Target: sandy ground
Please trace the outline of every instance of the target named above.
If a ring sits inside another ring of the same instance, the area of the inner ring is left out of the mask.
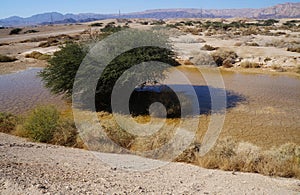
[[[122,164],[118,167],[112,167],[102,162],[94,155],[90,152],[83,150],[62,147],[43,144],[31,143],[23,139],[4,134],[0,134],[0,194],[93,194],[198,194],[300,194],[300,181],[295,179],[273,178],[251,173],[239,173],[225,172],[217,170],[209,170],[190,165],[178,163],[171,163],[159,168],[147,171],[131,171],[119,168]],[[132,159],[134,163],[148,162],[149,160],[143,159],[128,155],[119,155],[118,158],[128,160]],[[108,158],[114,155],[107,155]]]

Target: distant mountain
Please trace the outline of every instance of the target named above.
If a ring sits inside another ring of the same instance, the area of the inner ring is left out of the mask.
[[[285,3],[266,8],[254,9],[171,9],[149,10],[142,12],[130,13],[121,15],[124,18],[152,18],[156,19],[179,18],[228,18],[241,17],[263,19],[274,18],[300,18],[300,3]],[[63,14],[55,12],[47,13],[34,15],[30,17],[26,18],[15,16],[0,20],[0,26],[23,26],[43,24],[50,24],[69,23],[84,22],[105,19],[113,18],[117,18],[120,16],[117,14],[96,14],[92,13],[76,14]]]

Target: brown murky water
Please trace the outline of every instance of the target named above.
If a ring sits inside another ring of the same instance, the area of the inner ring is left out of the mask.
[[[239,140],[250,142],[262,147],[270,147],[276,145],[280,145],[287,142],[292,142],[300,144],[300,79],[284,76],[277,76],[257,74],[251,74],[227,72],[222,72],[222,75],[226,89],[230,93],[228,101],[231,105],[227,108],[226,117],[221,136],[231,136]],[[44,88],[40,78],[36,77],[37,72],[41,70],[36,68],[17,73],[9,74],[0,76],[0,112],[23,113],[41,104],[54,104],[61,109],[65,108],[66,104],[58,97],[51,95],[48,90]],[[180,67],[179,70],[185,73],[185,74],[194,86],[204,86],[206,84],[203,78],[197,69],[192,68]],[[203,114],[201,117],[201,124],[199,128],[198,138],[200,142],[210,119],[209,115]],[[200,71],[211,78],[217,77],[217,74],[213,71],[202,69],[204,70]],[[180,84],[180,81],[173,80],[174,84]],[[203,89],[199,87],[199,90]]]
[[[59,109],[65,109],[67,104],[62,100],[60,96],[55,96],[50,94],[49,90],[45,89],[41,80],[37,75],[41,68],[32,68],[27,70],[14,73],[10,74],[0,75],[0,112],[8,112],[16,114],[22,114],[30,110],[38,105],[46,105],[51,104],[55,105]]]
[[[258,74],[236,73],[224,71],[222,73],[226,91],[241,98],[227,100],[232,106],[226,110],[226,117],[221,136],[231,136],[239,140],[253,143],[263,147],[269,147],[283,144],[287,142],[292,142],[300,144],[300,79],[284,76],[279,76]],[[197,69],[182,67],[180,68],[194,85],[205,84],[205,81]],[[198,139],[200,140],[207,126],[209,120],[209,116],[203,116]],[[213,80],[217,76],[216,72],[206,69],[200,71]]]

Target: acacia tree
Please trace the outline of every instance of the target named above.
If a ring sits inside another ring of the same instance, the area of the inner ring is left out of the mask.
[[[119,77],[127,70],[131,67],[140,63],[150,61],[158,61],[166,63],[173,66],[177,66],[178,64],[174,59],[174,53],[165,48],[155,47],[140,47],[128,51],[118,56],[112,61],[107,66],[99,77],[95,98],[96,107],[97,111],[111,111],[111,94],[114,86]],[[46,87],[51,89],[54,94],[64,94],[68,99],[72,94],[73,84],[77,71],[83,60],[88,52],[88,46],[83,44],[75,43],[68,43],[62,47],[60,51],[55,52],[53,57],[49,60],[49,64],[40,74],[44,82]],[[158,70],[158,74],[162,74],[162,72]],[[138,75],[134,76],[138,78]],[[153,75],[154,77],[159,75]]]

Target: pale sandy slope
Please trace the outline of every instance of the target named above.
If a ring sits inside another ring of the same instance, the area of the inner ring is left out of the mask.
[[[126,171],[119,168],[115,168],[103,163],[94,155],[90,152],[81,150],[28,142],[23,139],[0,133],[0,194],[40,194],[44,193],[49,194],[127,194],[228,194],[300,194],[300,180],[277,178],[272,178],[256,174],[242,173],[238,173],[234,174],[217,170],[209,170],[190,165],[177,163],[171,163],[159,168],[144,172],[136,171]],[[140,161],[135,158],[128,155],[121,155],[117,158],[135,161]]]

